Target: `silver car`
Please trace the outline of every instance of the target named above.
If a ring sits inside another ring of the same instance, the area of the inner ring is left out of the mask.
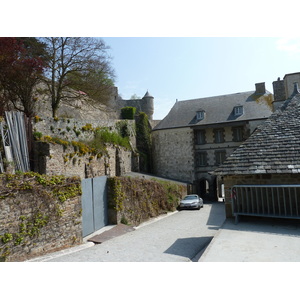
[[[202,206],[203,208],[203,199],[201,198],[196,194],[189,194],[191,195],[187,195],[180,201],[179,210],[182,209],[187,208],[192,209],[194,208],[199,210]]]

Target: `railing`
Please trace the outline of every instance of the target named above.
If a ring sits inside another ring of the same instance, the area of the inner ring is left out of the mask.
[[[236,224],[238,221],[238,217],[241,215],[260,216],[267,217],[290,218],[296,219],[300,218],[300,185],[235,185],[231,191],[231,195],[233,214],[236,218]]]

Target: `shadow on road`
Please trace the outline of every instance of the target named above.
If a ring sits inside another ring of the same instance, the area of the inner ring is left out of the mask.
[[[295,219],[273,218],[262,217],[250,216],[241,216],[238,224],[235,224],[234,219],[227,219],[224,224],[223,228],[229,230],[239,231],[260,232],[272,234],[295,236],[300,237],[300,220]]]
[[[207,246],[211,241],[213,238],[213,236],[209,236],[207,237],[195,237],[178,239],[163,253],[171,254],[179,256],[188,257],[186,258],[192,259],[202,250],[207,247]]]

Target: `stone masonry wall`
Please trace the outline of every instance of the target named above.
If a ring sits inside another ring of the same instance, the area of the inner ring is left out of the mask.
[[[38,172],[42,174],[53,175],[78,176],[82,179],[105,175],[110,176],[120,176],[123,174],[131,171],[132,156],[132,152],[120,147],[116,147],[112,145],[106,145],[106,153],[98,157],[87,153],[83,155],[74,150],[73,146],[64,147],[64,145],[40,142],[36,142],[35,168],[35,172]]]
[[[57,189],[61,192],[66,191],[63,186],[70,186],[69,195],[76,191],[81,191],[79,178],[70,178],[65,181],[53,180],[49,179],[49,185],[37,182],[34,175],[25,175],[16,180],[16,175],[11,175],[7,174],[0,177],[0,261],[22,261],[51,252],[56,251],[82,243],[81,202],[81,198],[79,194],[71,196],[67,199],[59,199]]]
[[[231,196],[231,189],[234,185],[251,184],[255,185],[272,184],[276,184],[280,185],[285,184],[300,184],[300,176],[297,174],[260,174],[256,175],[239,175],[223,176],[224,183],[225,195],[225,203],[226,217],[229,218],[233,217],[232,213]]]
[[[130,133],[130,141],[134,148],[136,147],[136,142],[134,130],[135,122],[134,120],[118,120],[120,119],[104,120],[101,119],[97,120],[84,120],[64,118],[59,119],[55,120],[50,117],[46,117],[42,119],[37,119],[33,125],[34,131],[42,133],[44,135],[55,136],[68,141],[89,140],[93,138],[94,134],[94,129],[99,128],[107,128],[112,131],[117,131],[118,126],[122,123],[126,123],[129,129]]]
[[[187,194],[187,185],[175,182],[158,180],[157,178],[149,180],[150,179],[127,177],[113,177],[108,179],[108,213],[111,224],[117,224],[122,223],[127,224],[131,224],[136,226],[149,219],[171,211],[175,211],[178,206],[180,199]]]
[[[170,178],[182,181],[194,182],[194,168],[193,131],[189,128],[175,128],[177,129],[157,130],[152,133],[153,142],[154,172],[158,176]]]

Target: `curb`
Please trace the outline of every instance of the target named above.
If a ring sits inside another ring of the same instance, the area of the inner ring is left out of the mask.
[[[81,245],[59,251],[44,255],[45,256],[39,256],[39,257],[24,261],[25,262],[45,262],[55,258],[69,254],[74,253],[87,248],[94,246],[94,243],[92,242],[88,242]]]
[[[104,232],[107,231],[117,225],[109,225],[102,228],[98,231],[90,235],[83,238],[83,244],[66,249],[41,256],[31,259],[30,259],[23,262],[46,262],[52,259],[69,254],[73,253],[95,246],[95,243],[86,241],[91,237]],[[178,212],[179,211],[176,211],[172,212],[168,212],[167,214],[161,215],[159,216],[144,222],[133,228],[136,230],[140,228],[151,224],[164,218],[174,214]]]
[[[197,256],[199,257],[198,261],[199,262],[203,262],[205,261],[205,257],[210,250],[210,249],[213,245],[216,239],[220,234],[226,221],[226,218],[225,220],[218,230],[218,231],[214,236],[210,243],[206,246],[207,247],[203,249]],[[199,255],[201,253],[200,257]]]

